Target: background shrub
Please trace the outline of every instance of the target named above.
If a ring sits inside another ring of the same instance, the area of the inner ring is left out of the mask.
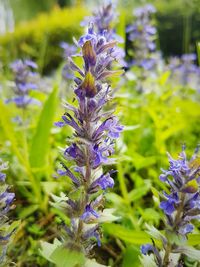
[[[21,24],[17,27],[13,33],[8,33],[0,38],[0,61],[5,65],[17,58],[23,58],[27,57],[31,58],[36,61],[39,65],[40,71],[45,73],[51,70],[56,68],[61,60],[62,56],[62,50],[59,45],[61,41],[65,41],[72,42],[72,37],[80,35],[81,31],[81,27],[77,27],[80,23],[80,22],[86,14],[86,10],[81,7],[77,8],[55,9],[48,14],[41,14],[35,19],[25,24]]]

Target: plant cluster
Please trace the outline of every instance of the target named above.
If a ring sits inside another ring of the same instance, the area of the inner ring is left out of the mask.
[[[172,157],[179,149],[181,144],[187,143],[187,154],[192,154],[189,147],[195,147],[199,142],[199,118],[200,114],[199,101],[199,68],[196,63],[197,57],[193,54],[183,54],[182,56],[165,59],[157,48],[156,43],[158,38],[155,16],[156,8],[150,4],[134,9],[132,23],[126,21],[126,13],[110,2],[98,7],[90,16],[83,19],[84,9],[78,8],[63,10],[56,9],[47,20],[46,14],[39,17],[40,27],[36,27],[37,23],[33,21],[29,30],[33,33],[29,39],[26,26],[19,26],[14,33],[0,38],[8,50],[5,54],[1,70],[0,103],[0,157],[10,162],[8,181],[12,188],[6,184],[6,163],[0,162],[0,200],[1,204],[0,241],[0,265],[5,266],[15,264],[19,266],[98,267],[102,266],[123,267],[169,267],[198,266],[200,259],[199,255],[200,221],[200,159],[198,146],[190,160],[187,156],[184,144],[177,160]],[[40,75],[49,65],[55,59],[55,68],[49,77]],[[12,37],[17,54],[10,49]],[[50,41],[51,45],[44,41],[44,34]],[[20,55],[19,59],[15,60],[14,55]],[[36,58],[36,63],[29,58]],[[168,169],[161,169],[168,164]],[[62,106],[60,98],[64,98]],[[71,38],[74,34],[73,45]],[[160,168],[162,172],[159,178]],[[19,219],[20,223],[13,219]]]

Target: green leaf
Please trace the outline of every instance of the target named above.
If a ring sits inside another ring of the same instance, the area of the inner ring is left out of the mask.
[[[41,242],[41,247],[40,251],[41,255],[49,261],[53,263],[58,267],[67,267],[84,266],[86,260],[82,252],[68,250],[67,248],[63,246],[61,242],[56,239],[55,239],[53,244],[51,244],[47,242]],[[98,265],[95,266],[98,267]]]
[[[170,75],[170,73],[171,72],[167,71],[165,72],[159,77],[159,81],[160,85],[165,85]]]
[[[38,205],[34,204],[36,205],[28,205],[30,206],[23,208],[24,209],[20,210],[19,216],[22,220],[23,219],[27,217],[33,213],[38,209]]]
[[[138,208],[141,214],[144,221],[146,221],[154,223],[157,225],[158,225],[161,217],[160,213],[158,213],[155,209],[151,208],[144,209],[139,207],[140,208]]]
[[[132,190],[128,193],[129,201],[132,201],[133,202],[137,200],[142,198],[145,194],[146,195],[149,190],[150,190],[151,186],[151,182],[148,180],[146,180],[144,185],[139,187],[140,188],[136,188]]]
[[[84,255],[80,252],[72,251],[66,249],[65,247],[61,246],[62,247],[57,247],[54,252],[50,255],[50,259],[57,265],[55,266],[62,267],[74,267],[78,265],[79,266],[83,266],[84,262],[85,264],[85,259]]]
[[[188,237],[188,243],[192,246],[194,246],[199,245],[200,241],[200,234],[190,234]]]
[[[105,195],[105,196],[107,200],[115,204],[115,207],[120,206],[124,206],[126,203],[122,197],[115,193],[111,192],[110,192]]]
[[[128,246],[125,251],[124,254],[122,267],[141,266],[140,265],[139,257],[137,257],[141,254],[139,250],[140,249],[137,249],[133,246]]]
[[[100,219],[99,217],[98,222],[102,223],[105,222],[110,222],[114,221],[119,220],[119,217],[118,217],[112,214],[116,211],[116,210],[112,208],[107,208],[106,210],[105,208],[101,214]]]
[[[186,255],[187,256],[192,259],[200,262],[200,250],[194,249],[193,247],[185,246],[179,247],[181,246],[179,246],[176,251],[179,253],[182,253]]]
[[[87,259],[85,263],[84,267],[108,267],[110,266],[106,266],[98,263],[94,260]]]
[[[133,163],[135,166],[137,170],[139,170],[143,168],[146,168],[156,163],[156,157],[151,156],[149,157],[144,157],[141,155],[135,152],[131,151],[133,162]]]
[[[19,161],[25,165],[25,163],[24,158],[19,150],[19,145],[18,140],[17,140],[15,131],[11,122],[12,118],[12,116],[8,107],[1,101],[0,102],[0,123],[2,127],[4,134],[7,140],[8,140],[11,142],[11,146],[14,153],[18,158]]]
[[[138,231],[124,228],[123,226],[116,224],[104,224],[103,227],[104,231],[108,234],[118,238],[126,242],[128,242],[137,245],[141,245],[146,243],[151,242],[149,237],[148,234],[143,231]]]
[[[29,157],[31,167],[40,169],[47,165],[47,158],[49,146],[49,138],[51,129],[53,125],[53,121],[56,109],[57,103],[57,97],[58,89],[55,85],[54,89],[47,99],[40,116],[37,126],[35,134],[32,141],[30,153],[30,159]]]
[[[142,266],[149,267],[157,267],[157,265],[154,260],[154,256],[152,254],[150,255],[142,255],[140,258],[140,259]]]
[[[145,224],[145,225],[147,229],[147,233],[152,237],[158,240],[166,240],[165,236],[157,229],[152,225]]]
[[[53,243],[53,244],[47,242],[41,241],[40,243],[41,247],[40,251],[39,249],[41,255],[49,261],[50,261],[50,257],[51,255],[57,247],[61,246],[61,242],[56,239],[55,239]]]

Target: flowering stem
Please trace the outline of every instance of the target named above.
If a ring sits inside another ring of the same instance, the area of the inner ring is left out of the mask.
[[[91,124],[89,120],[88,121],[89,115],[90,114],[86,114],[85,118],[85,122],[87,133],[85,148],[86,149],[85,160],[85,177],[83,178],[84,180],[84,190],[82,194],[82,198],[80,201],[80,210],[78,226],[76,239],[76,243],[77,245],[80,244],[80,240],[82,235],[83,229],[83,221],[81,218],[81,216],[84,212],[87,204],[89,200],[88,190],[90,185],[91,177],[90,156],[91,158],[89,145],[91,142],[90,138],[91,128]]]
[[[23,133],[21,134],[23,134],[24,154],[26,160],[28,163],[28,149],[27,134],[26,119],[26,112],[25,108],[26,107],[22,108],[22,129]]]
[[[177,226],[179,223],[181,219],[183,211],[184,205],[185,195],[186,194],[182,193],[180,195],[180,204],[177,210],[177,212],[174,220],[174,224],[172,228],[172,231],[176,231]],[[165,251],[165,255],[163,260],[164,266],[168,266],[169,261],[169,257],[172,249],[172,246],[169,241],[168,243]],[[176,235],[176,232],[175,233]],[[166,235],[167,237],[167,234]]]
[[[100,237],[99,218],[102,213],[102,204],[105,189],[114,187],[114,181],[111,176],[113,170],[103,174],[102,168],[104,164],[112,164],[115,160],[109,158],[114,152],[114,141],[119,135],[123,128],[118,122],[118,119],[114,116],[112,111],[105,112],[104,107],[110,99],[111,90],[109,85],[105,82],[108,77],[114,74],[121,75],[123,71],[111,71],[110,68],[114,58],[116,46],[115,42],[107,40],[104,34],[96,34],[92,25],[88,29],[88,33],[80,38],[78,44],[81,49],[84,66],[81,70],[70,57],[69,60],[72,71],[80,73],[80,77],[74,77],[75,87],[74,93],[78,102],[78,106],[72,106],[66,102],[66,107],[69,111],[65,112],[61,122],[54,124],[59,127],[70,125],[74,130],[74,138],[69,139],[70,145],[65,149],[64,154],[65,159],[74,160],[75,166],[69,168],[63,164],[64,170],[58,170],[58,174],[62,176],[68,176],[71,180],[73,184],[73,188],[81,194],[76,199],[68,197],[66,210],[71,220],[71,225],[65,228],[70,239],[68,243],[71,248],[82,250],[85,255],[89,255],[94,245],[94,238],[100,247]]]
[[[200,197],[199,190],[198,180],[200,168],[198,155],[199,149],[198,145],[192,157],[189,161],[185,152],[185,146],[184,144],[177,160],[174,160],[168,152],[168,156],[170,165],[168,170],[163,170],[163,172],[160,176],[160,180],[166,183],[170,186],[170,193],[163,192],[163,196],[164,200],[160,203],[160,208],[163,209],[167,218],[165,223],[166,233],[160,237],[165,252],[164,257],[160,254],[161,250],[154,244],[147,244],[142,246],[141,250],[144,255],[150,254],[154,254],[154,256],[157,266],[161,266],[165,267],[169,266],[182,266],[182,254],[188,256],[184,249],[187,249],[187,246],[176,242],[176,237],[180,240],[187,240],[187,235],[193,232],[194,228],[192,221],[194,219],[198,219],[200,211],[199,206]],[[179,253],[178,258],[169,257],[171,253]],[[193,248],[188,246],[188,251]]]
[[[163,266],[166,266],[167,267],[169,262],[169,258],[171,251],[172,246],[170,245],[172,244],[168,243],[166,249],[165,248],[165,253],[163,261]]]
[[[185,197],[185,194],[181,193],[180,194],[180,205],[177,211],[177,213],[175,217],[174,225],[173,230],[175,230],[177,225],[180,221],[183,210]]]

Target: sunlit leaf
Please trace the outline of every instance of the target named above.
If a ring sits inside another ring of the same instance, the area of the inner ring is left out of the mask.
[[[103,227],[104,231],[109,234],[122,240],[133,244],[140,245],[150,242],[151,242],[149,237],[148,234],[143,231],[137,231],[129,229],[117,224],[104,224]]]
[[[53,125],[53,121],[56,109],[57,103],[57,97],[58,89],[56,85],[54,89],[52,92],[44,105],[44,106],[39,119],[35,134],[32,141],[30,153],[30,163],[33,168],[42,168],[47,165],[47,160],[49,145],[49,141],[50,131]]]

